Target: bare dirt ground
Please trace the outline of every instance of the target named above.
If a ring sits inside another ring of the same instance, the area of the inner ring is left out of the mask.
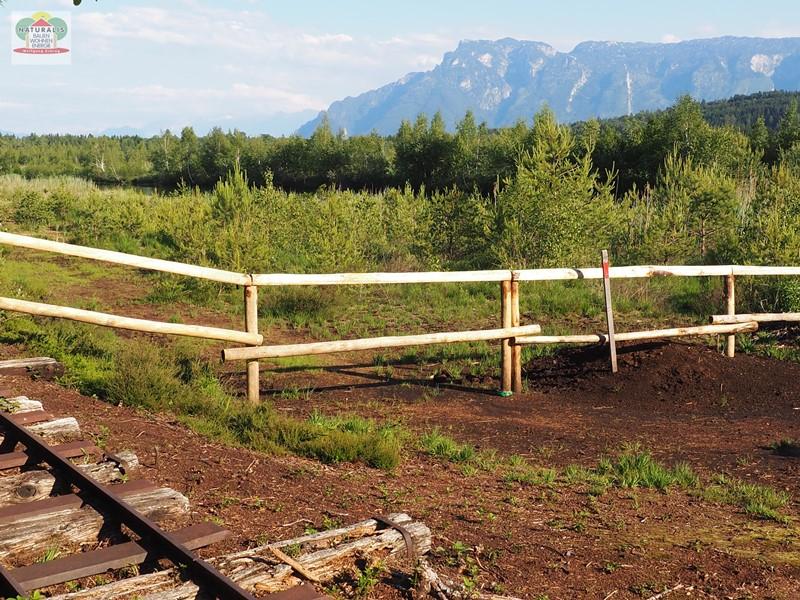
[[[718,472],[789,491],[794,499],[783,512],[792,518],[787,524],[757,520],[736,507],[712,504],[683,491],[612,490],[596,498],[565,482],[547,486],[510,483],[490,471],[465,474],[460,467],[411,450],[392,474],[359,465],[326,466],[303,459],[260,455],[211,443],[180,426],[168,415],[148,415],[80,395],[55,384],[18,377],[0,378],[0,389],[43,400],[48,411],[77,417],[87,431],[108,440],[110,448],[136,450],[143,465],[137,476],[175,488],[188,495],[196,512],[192,519],[219,518],[236,534],[215,552],[296,536],[307,527],[351,522],[377,513],[404,511],[428,523],[434,534],[435,566],[452,575],[458,574],[466,546],[480,587],[526,598],[569,599],[651,598],[664,589],[684,585],[667,598],[800,598],[800,532],[797,527],[800,459],[775,457],[767,446],[782,438],[800,438],[800,365],[740,355],[731,360],[706,347],[684,344],[654,344],[621,349],[621,375],[608,374],[607,357],[594,350],[565,351],[555,357],[537,359],[526,366],[529,391],[510,399],[493,394],[496,382],[431,378],[432,368],[395,365],[390,378],[366,357],[355,356],[310,372],[284,368],[264,374],[275,409],[301,417],[317,409],[325,413],[352,413],[398,421],[419,434],[438,426],[457,439],[506,455],[519,454],[542,466],[561,468],[574,462],[591,468],[604,453],[614,453],[623,442],[637,441],[664,463],[687,460],[705,479]],[[379,597],[397,597],[403,593],[384,582],[372,592]],[[314,390],[293,395],[277,393],[289,387]]]

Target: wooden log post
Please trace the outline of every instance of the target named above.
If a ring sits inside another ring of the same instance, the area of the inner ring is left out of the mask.
[[[503,338],[501,341],[501,384],[500,395],[506,397],[513,395],[512,386],[512,375],[513,371],[512,358],[512,349],[511,338]],[[501,282],[501,326],[504,328],[512,327],[513,318],[512,283],[509,279]]]
[[[245,326],[247,333],[258,334],[258,287],[250,285],[244,287],[245,311]],[[260,399],[260,386],[259,363],[257,359],[247,361],[247,398],[250,403],[258,403]]]
[[[512,357],[512,389],[513,393],[518,394],[522,392],[522,346],[514,342],[511,347]],[[519,327],[521,319],[520,310],[520,303],[518,273],[512,271],[511,294],[512,327]]]
[[[735,276],[731,274],[725,277],[726,303],[727,314],[732,316],[736,315],[735,288]],[[732,358],[735,356],[736,337],[735,333],[727,336],[726,343],[726,356]]]
[[[605,304],[608,332],[608,343],[610,351],[610,357],[612,373],[617,373],[618,371],[614,321],[610,281],[610,264],[608,250],[602,250],[601,254]]]

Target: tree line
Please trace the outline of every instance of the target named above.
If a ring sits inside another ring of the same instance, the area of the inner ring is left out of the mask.
[[[394,136],[382,137],[376,134],[350,137],[344,132],[334,132],[325,120],[309,138],[257,136],[217,128],[200,137],[189,126],[176,135],[169,131],[153,137],[117,136],[32,135],[24,137],[0,136],[0,173],[16,173],[29,178],[58,175],[79,176],[99,183],[147,185],[169,190],[182,186],[210,189],[237,165],[254,185],[272,184],[286,191],[311,192],[328,185],[341,189],[375,191],[409,184],[416,190],[438,191],[455,188],[489,195],[501,189],[515,172],[519,159],[533,148],[536,135],[532,124],[521,121],[512,127],[491,130],[468,113],[452,133],[446,129],[440,114],[403,122]],[[674,150],[705,165],[713,163],[729,170],[747,170],[756,163],[771,166],[783,160],[800,140],[800,122],[795,94],[774,93],[703,105],[685,97],[668,110],[603,121],[595,120],[571,125],[578,154],[591,147],[590,161],[606,180],[614,179],[614,193],[619,198],[632,189],[654,184],[666,157]]]

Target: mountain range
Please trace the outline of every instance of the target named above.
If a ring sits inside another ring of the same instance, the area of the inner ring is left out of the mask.
[[[716,100],[738,95],[777,90],[800,90],[800,38],[756,38],[722,37],[670,43],[583,42],[569,52],[561,52],[546,43],[505,38],[495,41],[464,41],[431,71],[412,73],[386,86],[338,101],[299,129],[300,135],[310,135],[326,116],[333,130],[343,130],[352,135],[367,134],[373,131],[386,135],[395,133],[403,119],[414,120],[421,112],[430,116],[439,111],[450,129],[471,109],[479,122],[484,121],[491,127],[510,126],[520,119],[528,120],[546,104],[562,122],[573,122],[595,117],[606,118],[666,108],[682,95],[689,94],[699,100]]]

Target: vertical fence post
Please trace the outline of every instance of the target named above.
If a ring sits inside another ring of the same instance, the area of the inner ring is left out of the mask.
[[[608,342],[609,344],[612,373],[618,373],[618,368],[615,334],[615,327],[611,294],[610,275],[610,262],[607,250],[602,250],[601,254],[605,304],[608,330]]]
[[[522,346],[515,343],[511,346],[512,358],[512,389],[513,393],[518,394],[522,392]],[[513,327],[519,327],[521,323],[520,314],[519,275],[518,271],[512,271],[511,292],[511,310],[512,316],[511,321]]]
[[[250,285],[244,287],[245,313],[245,328],[248,333],[258,333],[258,287]],[[247,362],[247,398],[250,403],[257,403],[260,399],[259,364],[257,360],[252,360]]]
[[[506,338],[501,341],[501,383],[500,396],[508,396],[512,395],[512,353],[511,340]],[[512,283],[510,279],[501,282],[501,327],[507,328],[512,326]]]
[[[735,276],[731,274],[725,277],[726,301],[727,315],[736,315],[735,290]],[[726,345],[726,356],[731,358],[735,357],[736,334],[727,336]]]

